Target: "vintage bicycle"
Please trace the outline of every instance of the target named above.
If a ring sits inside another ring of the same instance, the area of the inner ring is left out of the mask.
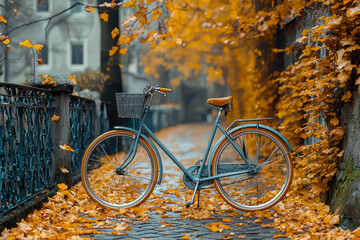
[[[292,148],[286,139],[277,131],[259,123],[271,119],[267,118],[240,120],[235,120],[225,130],[220,124],[220,117],[223,113],[228,114],[232,107],[232,97],[207,99],[207,103],[219,108],[211,135],[203,158],[191,167],[185,168],[154,134],[145,123],[148,116],[155,92],[165,95],[172,90],[155,86],[147,86],[141,94],[116,93],[119,117],[138,119],[138,127],[134,128],[120,126],[99,136],[89,145],[82,159],[81,174],[83,186],[91,199],[103,206],[114,209],[135,207],[144,202],[150,195],[157,184],[161,184],[163,173],[162,161],[156,143],[184,174],[183,181],[186,187],[193,189],[192,200],[185,204],[188,208],[194,202],[196,194],[202,189],[213,186],[224,200],[234,208],[245,211],[263,210],[271,207],[280,201],[286,194],[292,182],[293,170],[293,165],[291,157]],[[218,141],[212,146],[218,128],[222,134]]]

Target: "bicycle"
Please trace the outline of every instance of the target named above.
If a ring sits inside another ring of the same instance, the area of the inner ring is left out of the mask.
[[[154,143],[156,143],[184,174],[183,181],[186,187],[194,190],[191,201],[186,203],[186,208],[194,203],[196,193],[213,185],[222,198],[230,205],[236,209],[246,211],[264,210],[271,207],[280,201],[286,194],[291,184],[293,173],[293,163],[290,155],[292,148],[286,139],[278,131],[258,123],[272,118],[264,118],[243,120],[239,119],[234,121],[225,129],[220,126],[220,117],[224,111],[226,116],[232,109],[232,97],[207,99],[207,103],[219,108],[203,159],[186,169],[177,159],[161,142],[154,134],[145,123],[148,116],[155,92],[165,95],[172,90],[155,86],[149,86],[144,89],[143,94],[117,94],[118,115],[121,117],[138,119],[138,128],[132,128],[120,126],[99,136],[89,145],[82,159],[81,174],[83,186],[90,198],[104,207],[114,208],[112,209],[135,207],[141,204],[150,196],[156,184],[161,184],[163,172],[162,161],[158,150]],[[218,128],[222,133],[222,137],[211,147]],[[240,122],[240,126],[235,126]]]

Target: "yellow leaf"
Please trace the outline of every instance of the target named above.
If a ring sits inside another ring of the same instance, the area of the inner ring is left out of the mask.
[[[3,41],[1,42],[4,44],[9,44],[10,42],[9,38],[8,37]]]
[[[91,13],[95,11],[94,8],[88,5],[84,7],[84,10],[87,12]]]
[[[29,40],[25,40],[25,41],[20,43],[19,46],[27,47],[28,48],[32,48],[33,46],[30,42]]]
[[[123,48],[119,50],[120,54],[125,55],[126,55],[127,51],[127,48]]]
[[[54,114],[53,115],[51,118],[51,121],[56,122],[60,121],[61,120],[60,116],[58,116]]]
[[[57,185],[59,189],[64,190],[68,189],[68,186],[66,184],[62,183]]]
[[[189,236],[186,234],[186,235],[181,238],[185,240],[190,240]]]
[[[69,172],[65,167],[61,167],[60,170],[64,173],[69,173]]]
[[[40,54],[41,54],[40,51],[43,47],[43,45],[37,44],[35,45],[33,45],[33,49],[34,47],[36,51]]]
[[[7,20],[2,16],[0,16],[0,22],[8,23],[7,22]]]
[[[104,22],[108,22],[109,15],[106,13],[101,13],[99,16],[99,18],[103,20]]]
[[[112,49],[109,50],[109,56],[112,56],[117,52],[118,48],[117,46],[112,46]]]
[[[57,86],[57,82],[52,79],[48,74],[46,75],[42,75],[41,73],[40,77],[44,78],[44,81],[42,81],[43,86],[44,85],[51,85],[55,87]]]
[[[74,152],[76,151],[69,146],[65,144],[64,145],[60,145],[60,148],[66,151],[69,151]]]
[[[220,230],[217,226],[213,225],[206,227],[211,230],[213,232],[220,232]]]
[[[259,223],[263,221],[261,219],[257,219],[253,222],[255,223]]]
[[[119,35],[119,30],[116,26],[111,32],[112,39],[113,38],[114,38]]]
[[[75,77],[77,75],[74,74],[72,75],[70,75],[69,78],[72,82],[75,86],[77,83],[77,81]]]

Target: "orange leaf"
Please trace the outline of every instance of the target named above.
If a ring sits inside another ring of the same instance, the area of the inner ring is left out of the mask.
[[[76,78],[74,77],[76,77],[75,72],[74,74],[69,76],[70,81],[75,85],[77,84]]]
[[[346,94],[342,96],[341,100],[345,102],[349,102],[351,98],[352,95],[350,91],[346,91],[348,92]]]
[[[120,33],[118,28],[116,27],[111,31],[111,35],[113,39],[114,38],[120,34],[118,33]]]
[[[0,41],[4,44],[9,44],[10,42],[9,38],[5,35],[4,34],[0,34]]]
[[[118,48],[117,46],[112,46],[112,48],[113,49],[109,50],[109,56],[112,56],[117,52]]]
[[[223,218],[222,221],[225,222],[230,223],[228,222],[232,222],[235,220],[228,218]]]
[[[29,40],[25,40],[24,42],[19,43],[19,46],[27,47],[28,48],[32,48],[33,46],[30,42]]]
[[[37,53],[41,54],[40,51],[43,47],[43,45],[37,44],[33,45],[33,49],[34,47],[35,49],[37,52]]]
[[[125,55],[126,55],[127,51],[127,48],[123,48],[119,50],[120,54]]]
[[[109,15],[106,13],[101,13],[99,16],[99,18],[103,20],[104,22],[108,22]]]
[[[7,22],[7,20],[2,16],[0,16],[0,22],[8,23]]]
[[[51,121],[56,122],[60,121],[61,120],[60,116],[58,116],[54,114],[53,115],[51,118]]]
[[[76,151],[69,146],[65,144],[64,145],[60,145],[60,148],[66,151],[69,151],[74,152]]]
[[[59,189],[64,190],[68,189],[68,186],[66,184],[62,183],[57,185]]]
[[[43,65],[43,60],[44,59],[40,58],[35,61],[37,61],[39,65]]]
[[[185,240],[190,240],[189,236],[186,234],[186,235],[181,238]]]
[[[84,10],[87,12],[91,13],[95,11],[94,8],[88,5],[84,7]]]

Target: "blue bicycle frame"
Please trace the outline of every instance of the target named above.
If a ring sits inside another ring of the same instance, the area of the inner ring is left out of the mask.
[[[221,107],[216,118],[214,125],[207,147],[203,158],[201,162],[199,171],[195,176],[190,173],[179,161],[162,143],[147,126],[145,123],[149,110],[149,108],[145,108],[143,117],[141,118],[138,130],[137,130],[133,148],[128,155],[121,166],[118,168],[124,169],[135,157],[137,149],[139,139],[142,134],[143,129],[154,141],[179,168],[183,171],[186,176],[194,182],[203,182],[224,177],[228,177],[241,174],[247,173],[253,170],[254,166],[250,164],[248,160],[237,144],[235,144],[228,132],[220,126],[220,117],[224,109]],[[210,165],[209,166],[208,177],[202,178],[201,174],[207,161],[210,151],[217,129],[220,129],[223,134],[229,141],[233,145],[235,149],[238,153],[245,161],[248,166],[248,169],[215,176],[211,176]],[[160,168],[160,179],[162,176],[162,164],[159,164]],[[160,180],[158,183],[162,182]]]

